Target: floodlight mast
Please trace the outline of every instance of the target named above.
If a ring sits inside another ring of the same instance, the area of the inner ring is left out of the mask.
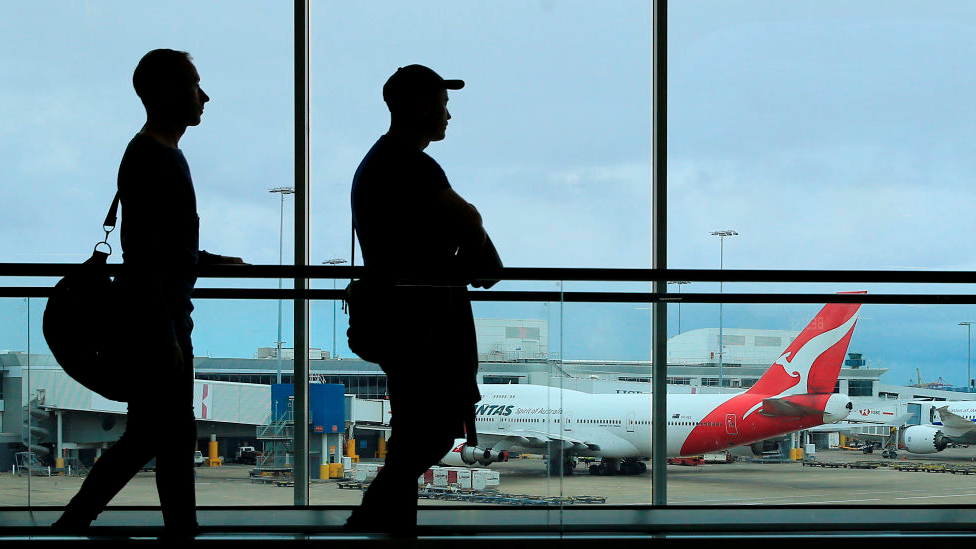
[[[724,386],[723,373],[723,360],[724,352],[723,329],[723,303],[720,299],[719,330],[719,392],[721,392]],[[739,234],[734,230],[729,229],[727,230],[721,230],[710,232],[711,235],[720,237],[720,271],[724,269],[724,238],[728,236],[734,236]],[[720,279],[720,295],[723,294],[723,280]]]
[[[333,298],[333,322],[332,329],[333,327],[332,342],[332,354],[331,359],[336,359],[336,300]],[[345,259],[336,257],[323,261],[322,264],[333,265],[337,265],[346,263]],[[333,290],[336,290],[336,279],[333,277]]]
[[[681,301],[679,298],[678,303],[678,311],[677,334],[680,335],[681,333]],[[678,286],[678,293],[680,294],[682,285],[690,284],[692,281],[668,281],[667,284],[673,284]]]
[[[279,266],[283,265],[283,219],[284,199],[286,195],[295,193],[295,188],[286,186],[269,189],[269,193],[279,193],[281,198],[279,237]],[[281,349],[282,345],[281,336],[282,314],[282,301],[279,296],[278,305],[277,338],[276,345],[277,376],[276,379],[277,384],[282,384],[281,373],[282,366]],[[278,290],[282,290],[282,280],[279,276]]]

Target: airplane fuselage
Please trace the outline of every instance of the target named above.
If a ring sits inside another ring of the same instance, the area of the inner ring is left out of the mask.
[[[529,452],[544,446],[547,440],[558,439],[576,455],[615,458],[647,457],[651,455],[651,394],[592,394],[533,385],[479,385],[483,398],[477,406],[476,422],[479,432],[479,446]],[[775,395],[739,393],[735,394],[668,394],[667,456],[697,455],[743,445],[831,421],[827,412],[786,417],[761,413],[763,398]],[[842,395],[824,395],[823,406],[832,399],[830,408],[841,410],[848,400]]]

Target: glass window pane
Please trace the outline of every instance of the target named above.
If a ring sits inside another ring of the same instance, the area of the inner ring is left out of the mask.
[[[424,151],[439,163],[455,191],[476,206],[506,266],[648,267],[650,254],[651,30],[650,3],[632,1],[601,5],[584,2],[475,4],[440,1],[413,3],[384,2],[355,5],[330,0],[312,3],[312,50],[314,58],[311,76],[314,197],[312,244],[316,264],[350,256],[350,189],[354,172],[369,149],[390,127],[390,114],[381,96],[383,84],[397,68],[413,63],[426,64],[446,78],[464,79],[464,89],[449,92],[450,119],[445,140],[431,143]],[[552,434],[576,432],[582,427],[577,418],[561,416],[562,376],[558,366],[565,342],[556,333],[563,320],[551,304],[475,303],[483,388],[478,424],[495,432],[529,428]],[[592,332],[586,338],[585,359],[648,355],[647,334],[621,341],[606,336],[607,326],[625,326],[634,321],[633,306],[579,304],[573,311],[576,332]],[[533,483],[525,488],[535,497],[564,495],[560,478],[573,470],[565,468],[553,437],[532,437],[517,452],[555,460],[550,468],[543,459],[492,464],[490,468],[525,468]],[[516,392],[548,387],[524,409],[549,412],[544,416],[507,414],[510,384]],[[328,342],[331,306],[325,301],[314,308],[312,333]],[[514,282],[499,283],[494,290],[554,289],[551,283]],[[570,435],[560,434],[558,445],[567,447],[566,463],[579,461],[569,448],[586,447]],[[408,351],[420,355],[436,353],[438,341],[421,341]],[[604,289],[609,285],[581,284],[577,288]],[[489,443],[508,448],[498,435]],[[358,242],[355,264],[363,264]],[[327,280],[316,283],[316,288],[331,288]],[[646,384],[646,373],[634,374]]]
[[[32,503],[30,489],[34,479],[29,473],[40,453],[49,452],[49,449],[36,444],[37,429],[41,427],[29,412],[28,404],[29,400],[28,380],[31,374],[32,352],[36,352],[37,335],[31,332],[40,326],[30,317],[37,314],[37,300],[22,298],[2,298],[0,302],[0,352],[0,437],[0,469],[5,474],[0,474],[0,481],[4,486],[4,495],[2,505],[23,506]],[[34,468],[36,472],[46,474],[46,466]]]
[[[449,93],[450,120],[445,139],[424,150],[440,164],[456,192],[477,207],[506,265],[570,267],[649,267],[651,104],[651,3],[641,1],[528,3],[515,1],[480,3],[443,1],[350,3],[324,0],[312,2],[312,171],[315,180],[312,243],[313,254],[323,259],[349,255],[349,200],[352,177],[366,152],[390,126],[390,116],[382,96],[382,86],[398,67],[416,63],[429,66],[445,78],[464,79],[466,87]]]
[[[101,225],[116,189],[118,166],[127,143],[146,123],[146,112],[131,83],[135,66],[145,53],[159,47],[188,51],[201,78],[200,86],[209,97],[200,125],[186,129],[178,144],[189,165],[200,219],[200,248],[253,263],[277,264],[279,260],[279,232],[287,238],[293,225],[288,205],[281,220],[279,196],[269,195],[268,189],[292,184],[293,152],[293,16],[291,6],[272,2],[247,2],[228,11],[226,4],[196,2],[165,3],[111,1],[97,3],[56,2],[52,5],[5,5],[0,46],[20,53],[4,57],[4,101],[0,102],[0,114],[18,131],[5,134],[0,159],[17,183],[4,185],[5,203],[18,204],[0,221],[4,234],[18,234],[16,239],[7,239],[0,262],[80,262],[88,258],[95,243],[105,237]],[[198,502],[203,504],[251,504],[294,501],[289,490],[269,486],[270,496],[225,497],[202,480],[212,474],[215,486],[226,482],[247,485],[252,466],[230,466],[240,443],[255,444],[256,426],[268,420],[270,387],[250,383],[248,368],[224,367],[221,374],[205,374],[195,384],[196,412],[225,413],[232,406],[235,414],[263,411],[262,417],[242,419],[228,434],[228,424],[200,420],[198,446],[205,458],[209,453],[211,426],[218,437],[215,456],[224,457],[226,468],[198,468]],[[89,467],[97,454],[117,440],[125,426],[125,406],[94,400],[64,376],[45,366],[53,360],[44,347],[38,323],[30,353],[46,361],[23,394],[45,390],[50,425],[42,442],[52,453],[43,460],[54,466],[59,453]],[[274,301],[196,302],[194,342],[201,361],[253,361],[258,347],[274,347],[277,339],[292,340],[289,326],[280,339],[277,335]],[[55,480],[58,490],[41,488],[48,479],[32,478],[31,504],[62,505],[77,491],[79,478]],[[112,503],[125,505],[158,505],[151,474],[140,473]],[[196,287],[218,286],[277,287],[276,281],[200,280]],[[107,240],[114,248],[110,262],[121,262],[122,250],[117,229]],[[27,352],[15,338],[0,344],[0,350]],[[6,280],[3,283],[48,285],[49,280]],[[257,407],[241,413],[237,406],[247,402]],[[123,203],[120,224],[126,224],[127,212]],[[39,320],[43,306],[31,313]],[[21,402],[6,405],[19,409]],[[287,251],[292,238],[281,247]]]
[[[724,269],[971,269],[967,254],[958,254],[957,243],[972,240],[972,224],[954,222],[969,219],[974,165],[969,149],[976,117],[969,107],[974,47],[969,37],[976,18],[976,6],[954,2],[781,2],[762,0],[732,3],[700,0],[668,3],[668,179],[669,267],[718,268],[723,265],[720,247],[724,239]],[[722,238],[711,233],[731,229],[739,234]]]
[[[719,346],[717,304],[683,303],[683,331],[669,340],[669,376],[687,381],[669,385],[669,453],[683,456],[667,469],[670,505],[716,505],[849,504],[852,497],[885,504],[934,504],[949,496],[963,503],[971,498],[944,474],[917,493],[917,479],[903,471],[963,471],[973,459],[967,433],[972,422],[975,394],[965,383],[969,374],[968,327],[963,324],[973,310],[970,305],[862,305],[847,322],[833,312],[841,305],[793,304],[725,304],[724,333],[743,337],[746,344]],[[913,286],[860,285],[873,292],[911,293]],[[937,294],[967,291],[967,287],[942,285],[928,288]],[[764,345],[765,338],[778,338],[783,342],[780,348]],[[671,318],[675,318],[677,305],[671,305]],[[727,285],[735,294],[741,285]],[[839,405],[851,402],[849,411]],[[850,487],[859,486],[856,497]]]

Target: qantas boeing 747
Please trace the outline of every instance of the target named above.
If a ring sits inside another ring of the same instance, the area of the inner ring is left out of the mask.
[[[858,304],[827,304],[751,388],[736,394],[668,394],[667,399],[667,456],[691,456],[729,449],[846,418],[852,407],[849,396],[833,392],[857,319]],[[477,406],[478,447],[469,447],[461,438],[442,462],[451,465],[485,465],[498,460],[503,451],[546,453],[550,456],[550,471],[572,472],[576,456],[600,457],[600,464],[590,468],[593,474],[639,474],[647,469],[641,458],[651,455],[651,394],[593,394],[535,385],[479,385],[484,398]]]

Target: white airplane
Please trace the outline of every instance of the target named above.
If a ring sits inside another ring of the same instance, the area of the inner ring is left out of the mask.
[[[667,399],[667,456],[692,456],[724,450],[847,418],[852,406],[849,396],[833,392],[857,319],[858,304],[827,304],[750,389],[736,394],[668,394]],[[479,385],[483,398],[476,411],[478,447],[468,446],[461,438],[441,462],[448,465],[486,465],[503,457],[506,451],[547,453],[550,457],[549,470],[571,474],[577,457],[600,457],[600,464],[591,466],[590,474],[639,474],[647,469],[641,458],[651,455],[651,394],[593,394],[535,385]]]
[[[920,418],[920,424],[908,426],[903,432],[904,448],[909,452],[917,454],[928,454],[942,451],[950,444],[976,444],[976,401],[927,401],[908,403],[909,410],[917,413]]]
[[[920,415],[917,403],[914,412],[910,411],[911,403],[904,401],[883,401],[881,402],[861,400],[853,403],[852,411],[847,418],[834,424],[817,426],[808,430],[812,432],[823,431],[838,432],[862,440],[873,442],[860,448],[864,454],[873,453],[876,448],[881,450],[884,458],[897,458],[897,449],[892,434],[903,428],[914,419],[917,426]]]

